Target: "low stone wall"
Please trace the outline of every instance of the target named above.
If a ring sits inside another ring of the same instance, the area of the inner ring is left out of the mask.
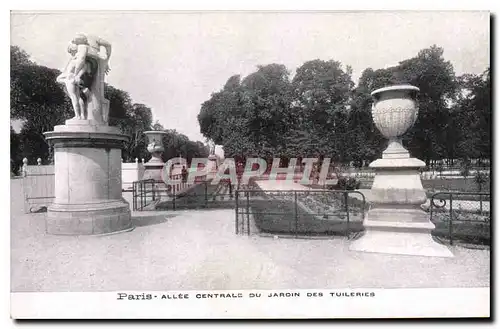
[[[122,163],[122,190],[128,190],[132,189],[134,181],[138,181],[142,179],[145,171],[144,163],[140,162],[136,162],[134,163]]]

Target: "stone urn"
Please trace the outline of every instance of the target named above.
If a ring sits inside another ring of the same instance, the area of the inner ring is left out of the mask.
[[[146,131],[143,133],[147,136],[148,140],[147,150],[152,154],[152,159],[147,164],[154,165],[163,165],[163,161],[161,155],[164,151],[163,141],[162,140],[164,135],[167,135],[167,133],[163,131]]]
[[[148,139],[147,151],[152,154],[152,158],[148,162],[144,163],[144,172],[142,180],[153,180],[155,181],[154,185],[145,187],[148,192],[150,188],[154,191],[155,199],[156,200],[167,192],[163,191],[165,189],[162,175],[165,164],[163,161],[161,156],[164,151],[164,148],[162,140],[164,135],[168,134],[163,131],[145,131],[144,133]],[[146,203],[153,201],[152,197],[153,193],[147,193],[146,199]]]
[[[411,128],[416,121],[418,116],[418,106],[417,95],[419,88],[409,85],[396,85],[375,90],[371,94],[373,98],[372,111],[372,117],[376,127],[389,141],[388,146],[383,153],[383,158],[409,158],[409,152],[403,147],[401,137],[407,130]]]

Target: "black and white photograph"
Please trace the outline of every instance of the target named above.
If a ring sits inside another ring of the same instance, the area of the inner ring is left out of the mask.
[[[294,319],[490,318],[492,189],[492,102],[490,66],[492,15],[489,11],[229,11],[11,10],[10,15],[10,205],[10,312],[12,319]]]

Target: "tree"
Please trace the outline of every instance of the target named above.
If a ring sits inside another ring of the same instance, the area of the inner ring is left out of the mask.
[[[152,128],[155,131],[161,131],[165,130],[164,126],[157,120],[156,120]]]
[[[36,157],[40,157],[44,159],[50,158],[50,148],[44,137],[43,133],[52,130],[55,125],[61,124],[72,116],[71,106],[61,86],[55,81],[60,72],[57,70],[38,65],[30,61],[27,57],[26,53],[15,46],[11,46],[11,76],[10,85],[11,89],[10,98],[11,103],[10,107],[11,119],[16,119],[24,121],[20,136],[23,145],[22,152],[27,158]]]
[[[348,100],[354,84],[351,78],[352,70],[348,65],[344,71],[340,62],[331,60],[326,61],[318,60],[308,61],[298,68],[292,82],[293,94],[293,105],[294,123],[296,123],[296,129],[290,142],[294,143],[292,138],[297,138],[297,134],[302,137],[302,147],[298,150],[302,156],[326,156],[341,161],[348,157],[345,141],[347,137]]]
[[[289,73],[284,65],[278,64],[271,64],[264,66],[258,66],[257,71],[249,75],[240,83],[243,91],[243,116],[246,120],[246,129],[249,134],[255,156],[259,156],[265,158],[272,158],[276,156],[286,156],[286,142],[285,135],[293,121],[290,109],[292,98],[291,87],[289,79]]]
[[[11,125],[10,127],[10,152],[11,168],[11,172],[17,175],[19,166],[22,164],[21,145],[21,141],[19,136],[15,131]]]
[[[420,88],[419,97],[419,113],[417,121],[405,138],[406,143],[412,155],[422,159],[429,165],[431,159],[438,159],[446,157],[446,148],[443,142],[449,137],[453,138],[453,136],[447,136],[449,119],[450,119],[448,101],[455,97],[457,89],[457,83],[452,64],[443,58],[444,49],[433,45],[432,47],[421,50],[416,57],[403,61],[399,64],[398,69],[405,81]]]
[[[459,77],[460,95],[453,107],[454,122],[457,127],[455,134],[457,149],[456,153],[461,158],[491,158],[491,89],[490,70],[489,68],[479,75],[467,74]]]
[[[17,46],[11,46],[10,49],[10,58],[11,68],[14,67],[21,65],[31,65],[35,64],[30,58],[29,54],[28,53]]]
[[[118,127],[125,133],[127,130],[127,126],[130,125],[130,119],[129,115],[133,110],[132,100],[128,92],[115,88],[111,85],[105,84],[104,93],[105,98],[109,100],[109,125]]]
[[[123,133],[127,134],[130,138],[123,151],[126,161],[134,162],[135,158],[148,160],[151,156],[147,150],[147,139],[143,132],[152,130],[152,109],[143,104],[138,104],[136,103],[130,106],[127,103],[127,112],[125,113],[126,117],[119,122]],[[126,100],[126,97],[121,100]]]
[[[242,79],[237,75],[229,78],[222,89],[212,94],[209,100],[203,103],[198,118],[202,135],[222,146],[227,156],[244,158],[248,156],[270,157],[279,156],[283,158],[307,156],[328,156],[339,162],[355,161],[359,164],[379,157],[387,142],[375,126],[371,117],[372,98],[370,93],[376,89],[395,84],[411,84],[420,88],[418,120],[403,137],[403,143],[413,156],[425,160],[427,165],[438,159],[462,157],[491,158],[491,120],[491,86],[489,69],[482,75],[467,75],[457,78],[451,63],[444,58],[444,50],[435,45],[420,51],[414,57],[402,61],[396,66],[375,70],[371,68],[364,70],[355,89],[351,77],[351,69],[336,61],[313,60],[303,63],[290,83],[287,69],[282,65],[274,64],[258,67],[257,71]]]
[[[162,141],[164,146],[165,151],[163,152],[162,157],[163,161],[165,162],[172,158],[177,157],[183,157],[189,162],[187,163],[191,162],[192,158],[198,157],[199,158],[206,158],[209,154],[209,150],[202,142],[198,141],[192,141],[186,136],[178,132],[174,129],[165,129],[166,135],[164,136]]]
[[[259,66],[256,71],[241,81],[240,76],[236,75],[229,78],[221,91],[212,94],[210,99],[203,103],[198,117],[201,133],[207,138],[219,145],[223,145],[226,156],[243,158],[247,156],[258,156],[267,158],[283,154],[285,146],[285,136],[291,116],[289,111],[291,99],[289,74],[285,66],[278,64],[272,64],[264,66]]]

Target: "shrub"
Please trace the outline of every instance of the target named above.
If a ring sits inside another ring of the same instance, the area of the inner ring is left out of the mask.
[[[344,177],[339,177],[336,185],[329,187],[330,189],[339,190],[354,190],[359,189],[361,185],[361,181],[353,177],[348,177],[350,178]]]
[[[482,191],[483,186],[489,179],[489,175],[478,170],[475,174],[474,177],[474,182],[477,184],[479,191]]]

